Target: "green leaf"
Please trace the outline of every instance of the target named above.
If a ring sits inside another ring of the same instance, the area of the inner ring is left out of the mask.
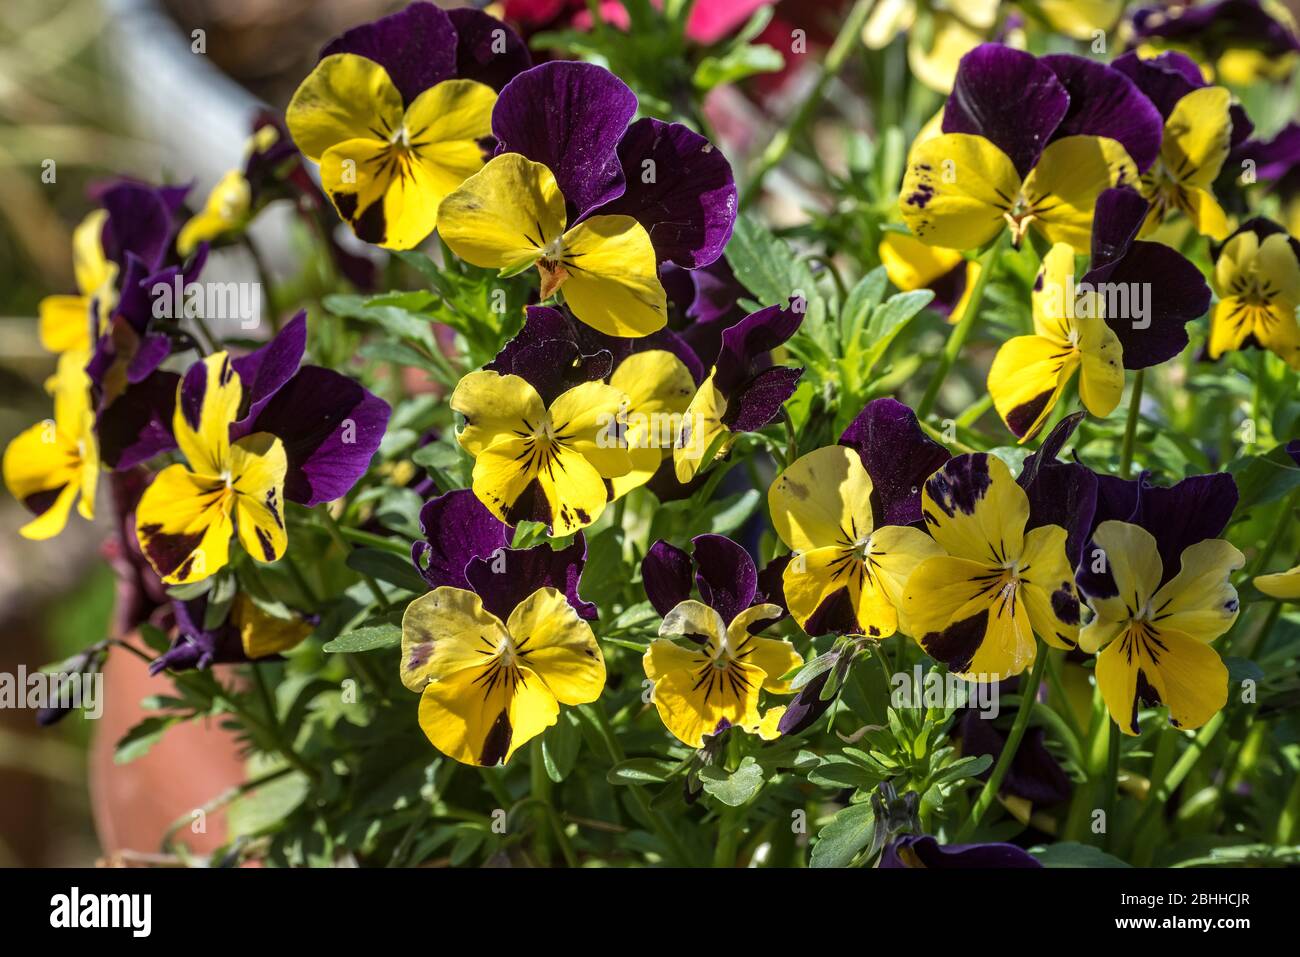
[[[770,46],[762,44],[734,47],[722,56],[708,56],[701,60],[694,73],[693,82],[698,91],[706,92],[718,86],[735,82],[757,74],[776,72],[782,69],[784,62],[780,53]]]
[[[571,711],[567,710],[561,713],[556,724],[546,731],[542,741],[543,762],[548,776],[553,782],[561,783],[572,773],[581,744],[581,734],[578,717]]]
[[[415,340],[430,349],[436,348],[430,317],[418,314],[396,305],[376,303],[376,299],[355,295],[335,294],[324,297],[323,306],[334,314],[377,325],[397,338]]]
[[[830,868],[847,867],[861,850],[870,844],[874,830],[874,815],[869,802],[850,806],[838,812],[832,820],[819,831],[812,852],[810,866],[816,868]]]
[[[1129,864],[1093,846],[1074,842],[1061,842],[1032,848],[1028,851],[1045,867],[1076,868],[1128,868]]]
[[[280,823],[302,804],[310,790],[310,780],[299,771],[293,771],[236,798],[227,807],[227,824],[230,839],[255,835]]]
[[[348,554],[346,561],[348,567],[379,580],[409,591],[421,594],[428,590],[427,584],[414,567],[410,560],[394,553],[372,548],[356,548]]]
[[[699,778],[705,791],[728,806],[737,807],[747,803],[755,797],[764,784],[765,776],[763,769],[753,756],[746,756],[734,772],[728,772],[717,766],[704,767],[699,773]]]
[[[130,728],[117,743],[114,758],[115,764],[126,764],[147,753],[162,736],[166,729],[181,719],[181,715],[153,715],[145,718]]]
[[[678,767],[676,763],[664,760],[643,758],[623,761],[611,768],[607,774],[607,781],[614,785],[631,785],[666,782],[673,776]]]
[[[1300,470],[1286,451],[1285,446],[1279,446],[1263,456],[1248,456],[1234,460],[1227,469],[1236,482],[1239,496],[1236,512],[1239,516],[1253,506],[1276,501],[1300,485]]]
[[[392,624],[384,624],[360,628],[340,636],[322,645],[324,652],[339,653],[354,653],[399,646],[401,642],[402,631],[399,626]]]

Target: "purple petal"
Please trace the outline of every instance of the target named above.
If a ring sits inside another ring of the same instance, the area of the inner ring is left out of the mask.
[[[164,334],[153,334],[147,336],[140,342],[134,355],[127,366],[127,382],[133,384],[141,382],[153,373],[171,354],[171,340]]]
[[[1124,256],[1130,248],[1147,215],[1149,204],[1138,192],[1128,188],[1110,188],[1102,192],[1095,205],[1091,245],[1091,267],[1095,269],[1111,264]]]
[[[934,298],[928,306],[943,317],[951,316],[966,292],[969,273],[969,263],[963,261],[943,275],[936,279],[927,287],[935,293]]]
[[[143,380],[130,386],[97,416],[96,429],[101,460],[112,470],[127,470],[161,453],[177,447],[171,427],[180,376],[170,372],[157,371]]]
[[[285,498],[309,507],[345,496],[364,474],[383,436],[390,412],[389,405],[349,378],[331,370],[305,365],[285,386],[278,390],[253,422],[249,432],[268,431],[283,440],[290,465],[285,484]]]
[[[457,489],[426,502],[420,513],[419,520],[424,539],[412,543],[412,559],[416,568],[431,588],[448,586],[469,590],[471,586],[465,574],[466,565],[474,558],[490,559],[497,550],[508,548],[513,538],[513,529],[498,520],[477,498],[470,489]]]
[[[602,342],[585,347],[575,323],[564,313],[551,307],[528,306],[524,326],[484,368],[502,374],[512,374],[522,377],[533,386],[548,406],[562,393],[584,382],[605,379],[611,373],[614,362],[610,349]]]
[[[722,345],[715,362],[714,384],[729,400],[733,393],[750,380],[759,367],[759,360],[764,359],[771,350],[785,343],[799,328],[805,315],[806,304],[802,299],[791,298],[787,307],[773,305],[748,315],[722,332]]]
[[[731,317],[736,312],[738,300],[749,293],[735,277],[731,267],[725,258],[719,258],[713,263],[689,273],[694,289],[694,294],[686,315],[697,323],[710,323]]]
[[[226,620],[212,630],[203,627],[208,601],[206,594],[187,601],[172,600],[171,607],[176,623],[176,636],[170,649],[150,663],[149,673],[154,676],[165,670],[177,671],[206,669],[214,664],[242,663],[248,660],[238,631]]]
[[[934,837],[927,835],[898,837],[884,848],[878,867],[883,868],[907,868],[915,866],[905,861],[900,852],[907,850],[925,869],[1038,868],[1043,866],[1028,853],[1015,845],[1004,843],[960,844],[940,845]]]
[[[694,561],[696,568],[695,581],[703,601],[715,609],[728,625],[741,611],[752,605],[757,589],[757,573],[753,560],[744,548],[724,535],[702,534],[692,540]]]
[[[847,587],[842,587],[827,596],[808,619],[801,627],[808,636],[817,637],[829,634],[849,634],[861,632],[862,628],[860,624]]]
[[[645,117],[629,126],[617,149],[626,185],[622,196],[598,210],[599,214],[620,214],[632,216],[647,229],[660,261],[668,260],[686,268],[697,268],[717,261],[732,232],[737,210],[737,193],[731,168],[724,155],[706,139],[683,125]]]
[[[839,444],[854,449],[859,455],[873,483],[873,511],[876,525],[910,525],[921,521],[921,489],[926,479],[951,458],[950,452],[924,434],[914,412],[904,404],[891,398],[879,398],[868,403],[839,438]]]
[[[1189,93],[1207,85],[1196,63],[1184,54],[1170,51],[1143,60],[1136,52],[1126,53],[1114,60],[1111,67],[1129,77],[1143,94],[1153,103],[1163,118],[1167,119],[1180,99]]]
[[[241,381],[246,411],[240,423],[235,426],[232,436],[236,438],[248,433],[248,427],[279,389],[283,387],[297,372],[305,351],[307,335],[306,312],[301,310],[271,341],[250,353],[234,359],[232,364]]]
[[[422,92],[437,83],[455,76],[457,67],[457,39],[456,30],[446,12],[428,2],[413,2],[401,11],[349,30],[326,45],[320,52],[321,59],[329,55],[347,53],[361,56],[382,65],[408,105]]]
[[[499,142],[498,152],[516,152],[547,166],[554,175],[570,209],[570,223],[591,209],[621,196],[626,186],[616,149],[637,108],[637,98],[624,82],[601,66],[571,61],[554,61],[531,68],[515,77],[503,88],[493,112],[492,129]]]
[[[546,543],[527,549],[505,549],[496,557],[477,557],[470,559],[463,572],[473,590],[483,599],[484,608],[505,622],[516,606],[535,591],[544,587],[552,587],[564,593],[570,604],[582,619],[594,620],[598,617],[596,605],[581,598],[578,592],[580,577],[585,563],[587,551],[584,537],[579,532],[568,547],[556,551]],[[493,569],[493,564],[498,564],[499,571]]]
[[[783,578],[785,570],[791,561],[792,555],[783,555],[775,558],[757,573],[757,588],[754,602],[779,605],[787,615],[788,609],[784,593],[784,587]]]
[[[168,197],[155,187],[130,181],[118,183],[106,190],[102,198],[102,203],[108,214],[103,230],[102,239],[105,255],[120,266],[125,267],[128,254],[136,255],[149,270],[157,269],[170,249],[173,220],[168,205]]]
[[[1062,463],[1058,461],[1060,451],[1087,413],[1080,411],[1067,416],[1052,430],[1038,451],[1026,458],[1017,481],[1027,494],[1030,504],[1030,514],[1026,530],[1050,524],[1065,528],[1068,532],[1067,552],[1073,566],[1080,563],[1085,542],[1093,527],[1097,496],[1097,477],[1092,471],[1077,463]]]
[[[976,47],[961,59],[951,93],[944,109],[943,132],[980,135],[991,141],[1010,158],[1022,178],[1028,174],[1068,111],[1070,97],[1052,69],[1031,54],[999,44],[987,43]]]
[[[1254,140],[1244,143],[1236,155],[1229,161],[1230,165],[1240,165],[1240,161],[1251,158],[1256,164],[1256,173],[1259,179],[1269,181],[1281,179],[1300,165],[1300,125],[1292,120],[1269,141]]]
[[[664,616],[679,603],[690,598],[692,590],[692,562],[690,556],[684,551],[660,539],[653,544],[643,560],[641,566],[644,589],[651,604],[660,615]]]
[[[1222,2],[1175,8],[1148,8],[1135,11],[1132,18],[1135,36],[1142,38],[1157,37],[1182,40],[1195,44],[1216,59],[1229,49],[1245,48],[1258,50],[1273,57],[1279,57],[1300,48],[1300,42],[1291,30],[1273,16],[1256,0],[1222,0]]]
[[[775,366],[759,372],[730,397],[722,421],[731,432],[755,432],[776,419],[783,404],[794,392],[803,372],[802,368]]]
[[[1042,62],[1054,72],[1069,96],[1069,108],[1052,137],[1058,139],[1072,134],[1108,137],[1122,143],[1140,172],[1147,170],[1158,156],[1163,134],[1163,118],[1152,102],[1122,73],[1094,60],[1071,54],[1057,54],[1043,57]]]
[[[457,33],[456,62],[456,75],[461,78],[475,80],[490,86],[499,92],[513,77],[531,67],[532,60],[526,45],[512,28],[484,12],[468,7],[460,7],[447,12]],[[504,49],[499,52],[494,48],[503,45]]]
[[[1124,369],[1141,369],[1162,363],[1179,354],[1188,343],[1187,323],[1204,315],[1210,306],[1211,292],[1200,270],[1173,248],[1157,242],[1135,241],[1121,259],[1087,272],[1082,282],[1096,284],[1107,283],[1112,290],[1128,290],[1130,295],[1144,295],[1147,315],[1137,318],[1130,302],[1129,310],[1106,315],[1106,323],[1116,334],[1122,344]]]
[[[1070,779],[1044,745],[1044,728],[1036,727],[1027,730],[1002,782],[1000,793],[1017,796],[1038,805],[1054,805],[1067,800],[1071,793]],[[962,755],[975,757],[989,754],[996,762],[1006,746],[1007,734],[973,708],[964,711],[959,727]],[[988,779],[991,769],[979,776],[984,780]]]
[[[778,723],[778,732],[782,735],[798,734],[810,727],[822,716],[834,701],[834,696],[822,699],[821,694],[835,668],[830,668],[808,681],[789,702]]]

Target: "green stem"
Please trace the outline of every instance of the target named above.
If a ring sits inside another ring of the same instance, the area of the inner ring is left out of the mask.
[[[843,68],[850,54],[861,46],[860,33],[876,0],[857,0],[847,16],[826,57],[822,71],[808,95],[791,121],[775,135],[762,154],[742,194],[740,205],[743,210],[761,195],[764,179],[783,159],[824,101],[826,89],[831,81]]]
[[[351,552],[342,530],[326,504],[318,510],[322,518],[322,523],[327,532],[346,557]],[[387,598],[374,578],[366,572],[357,572],[373,595],[382,611],[387,611],[390,606]]]
[[[1010,233],[1004,230],[979,259],[980,270],[968,303],[959,322],[952,330],[939,359],[939,365],[916,409],[918,418],[924,419],[931,411],[943,383],[975,324],[980,308],[985,289],[990,279],[998,256],[1005,247]]]
[[[534,838],[534,845],[539,860],[544,867],[550,864],[550,849],[548,845],[547,836],[551,804],[551,781],[545,769],[542,738],[539,734],[530,744],[530,793],[532,801],[539,805],[539,810]]]
[[[1121,449],[1121,456],[1119,468],[1119,478],[1128,479],[1131,474],[1137,427],[1139,421],[1141,400],[1144,388],[1144,368],[1136,371],[1130,395],[1130,401],[1125,431]]]
[[[1122,733],[1114,721],[1108,721],[1108,743],[1107,760],[1104,784],[1105,790],[1103,798],[1104,802],[1105,828],[1103,846],[1108,851],[1111,847],[1115,824],[1114,817],[1117,803],[1121,737]]]
[[[1028,679],[1020,688],[1020,702],[1015,719],[1006,742],[989,778],[973,805],[970,816],[956,834],[955,843],[962,843],[975,831],[984,815],[993,803],[1026,731],[1047,659],[1046,648],[1039,644],[1033,668]]]
[[[783,406],[781,410],[781,414],[786,433],[787,441],[785,456],[785,465],[788,469],[798,457],[798,450],[794,424],[788,412]]]
[[[1178,759],[1160,784],[1148,794],[1145,807],[1134,829],[1135,834],[1141,835],[1148,829],[1174,792],[1191,772],[1207,751],[1209,746],[1226,721],[1225,713],[1221,710],[1200,730],[1191,744]]]

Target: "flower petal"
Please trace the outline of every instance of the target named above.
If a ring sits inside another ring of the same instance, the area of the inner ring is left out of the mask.
[[[900,214],[913,235],[926,244],[961,250],[976,249],[996,237],[1006,225],[1004,215],[1013,205],[1021,187],[1021,179],[1010,158],[991,141],[981,136],[959,133],[947,133],[915,145],[909,157],[900,195]]]
[[[383,66],[371,59],[351,53],[334,53],[324,57],[298,87],[286,110],[285,119],[295,143],[308,159],[318,163],[331,147],[359,138],[384,141],[400,127],[404,108],[402,95]]]
[[[857,452],[843,446],[829,446],[803,455],[782,472],[768,489],[768,502],[774,528],[786,546],[797,552],[807,552],[829,546],[849,547],[870,533],[874,526],[871,500],[873,489],[872,482]]]
[[[1181,633],[1161,629],[1153,635],[1128,633],[1114,641],[1097,656],[1096,682],[1112,718],[1124,733],[1136,736],[1139,732],[1138,712],[1141,706],[1167,705],[1170,710],[1170,722],[1179,729],[1194,729],[1203,725],[1227,703],[1228,673],[1217,652],[1209,646]]]
[[[1028,499],[1001,460],[984,452],[959,456],[948,461],[924,484],[922,508],[927,530],[951,556],[998,565],[1018,558],[1023,550],[1023,531],[1028,518]]]
[[[527,596],[510,614],[507,624],[518,658],[544,681],[547,687],[561,704],[576,705],[591,702],[598,698],[605,685],[606,669],[602,653],[591,627],[580,617],[560,591],[545,586]]]
[[[496,156],[442,201],[437,213],[440,234],[455,254],[476,266],[513,271],[526,267],[541,257],[543,247],[563,234],[566,221],[564,206],[565,199],[548,167],[513,153]]]
[[[404,103],[410,103],[425,89],[454,75],[457,69],[457,30],[447,13],[430,3],[412,3],[400,11],[349,30],[326,45],[321,52],[322,61],[334,55],[345,54],[372,61],[386,71]]]
[[[459,671],[483,666],[487,654],[495,652],[507,637],[506,627],[499,618],[484,610],[480,596],[470,591],[444,585],[412,601],[403,614],[400,676],[404,686],[413,691],[422,691],[429,682],[441,680]]]
[[[839,443],[857,451],[871,479],[873,490],[873,515],[878,525],[910,525],[921,521],[921,488],[925,480],[951,457],[947,449],[925,435],[913,410],[897,400],[886,397],[869,401],[840,436]]]
[[[206,578],[214,574],[228,563],[229,540],[233,531],[230,513],[230,494],[221,480],[198,476],[190,472],[184,465],[174,464],[160,471],[141,497],[136,510],[136,535],[142,551],[165,584],[181,584]]]

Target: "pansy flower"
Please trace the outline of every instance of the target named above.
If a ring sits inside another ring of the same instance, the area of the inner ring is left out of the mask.
[[[1216,2],[1182,6],[1152,6],[1136,10],[1132,16],[1133,37],[1144,46],[1175,47],[1196,51],[1212,62],[1217,76],[1230,84],[1245,86],[1263,79],[1284,80],[1294,70],[1300,46],[1295,20],[1282,3],[1256,0],[1222,0]]]
[[[1008,227],[1017,246],[1031,226],[1053,243],[1064,241],[1082,253],[1088,249],[1095,199],[1107,188],[1133,182],[1155,160],[1160,142],[1159,115],[1132,82],[1107,66],[1064,53],[1041,58],[997,44],[982,44],[964,57],[943,113],[942,134],[913,145],[899,198],[901,213],[913,235],[927,244],[965,250],[983,246]]]
[[[1229,232],[1226,215],[1211,190],[1233,145],[1243,141],[1252,128],[1240,107],[1232,105],[1230,92],[1222,86],[1207,86],[1196,64],[1184,55],[1171,52],[1146,60],[1131,52],[1116,59],[1111,66],[1131,79],[1163,116],[1163,130],[1158,159],[1141,173],[1140,190],[1152,205],[1143,228],[1143,235],[1153,232],[1175,212],[1182,212],[1200,233],[1219,240]]]
[[[1042,864],[1021,848],[1009,843],[941,844],[931,835],[905,835],[892,841],[884,848],[878,868],[967,869],[1016,868],[1040,868]]]
[[[611,501],[650,481],[670,451],[680,421],[704,373],[696,353],[676,334],[667,328],[640,338],[610,337],[572,319],[564,310],[532,305],[526,309],[525,325],[484,368],[504,375],[515,374],[531,382],[542,396],[556,395],[589,381],[607,382],[626,397],[619,419],[621,435],[632,465],[628,472],[610,479]]]
[[[936,294],[929,307],[944,316],[953,324],[959,322],[968,303],[981,268],[976,260],[966,260],[960,251],[926,244],[907,233],[891,231],[885,233],[878,247],[879,256],[891,283],[902,292],[928,288]]]
[[[795,553],[783,573],[785,602],[796,621],[811,636],[832,631],[863,634],[873,638],[886,638],[900,628],[898,611],[908,578],[922,560],[944,553],[932,538],[910,524],[920,520],[920,484],[949,457],[947,451],[924,435],[912,411],[894,399],[882,398],[868,404],[835,445],[803,455],[775,479],[767,495],[776,534]]]
[[[637,97],[621,80],[600,66],[573,62],[549,62],[520,74],[503,89],[492,115],[492,132],[498,141],[497,155],[441,204],[440,233],[453,252],[470,263],[513,275],[537,266],[544,301],[560,291],[577,319],[612,336],[643,336],[664,327],[667,317],[666,293],[658,277],[658,263],[668,261],[693,269],[716,261],[730,235],[736,212],[736,192],[729,164],[712,144],[686,127],[645,118],[629,125],[637,109]]]
[[[931,657],[946,664],[951,672],[979,681],[996,681],[1021,673],[1034,661],[1037,651],[1034,633],[1055,648],[1072,648],[1076,644],[1080,617],[1072,564],[1066,552],[1067,531],[1053,523],[1026,529],[1030,521],[1029,498],[999,458],[978,452],[952,458],[924,483],[921,509],[928,529],[947,554],[923,560],[909,579],[903,595],[903,609],[916,640]]]
[[[284,485],[287,466],[284,444],[270,433],[254,432],[232,442],[231,427],[237,420],[244,389],[227,352],[217,352],[191,365],[179,384],[173,423],[174,436],[186,462],[172,464],[158,473],[137,504],[136,531],[142,551],[166,584],[182,584],[210,577],[229,562],[229,540],[236,532],[243,547],[258,562],[274,562],[283,555],[288,541],[283,511]]]
[[[776,418],[784,402],[793,394],[803,370],[799,368],[768,365],[770,352],[790,339],[801,325],[806,305],[803,299],[791,298],[786,308],[774,305],[750,314],[722,332],[722,344],[707,377],[696,392],[683,416],[681,428],[673,452],[674,469],[678,482],[688,483],[706,463],[702,460],[719,437],[724,437],[720,455],[735,434],[760,430]]]
[[[105,256],[101,239],[109,211],[101,208],[91,211],[73,231],[73,266],[78,295],[53,295],[43,298],[39,305],[39,333],[42,346],[52,352],[60,353],[71,350],[88,350],[90,345],[92,330],[102,326],[115,300],[115,284],[118,272],[117,265]]]
[[[761,631],[785,615],[782,607],[759,600],[759,577],[753,561],[741,546],[722,536],[707,534],[693,539],[693,557],[662,540],[653,545],[642,565],[647,596],[664,617],[659,633],[642,658],[646,675],[653,683],[653,700],[666,729],[691,748],[704,747],[706,737],[735,727],[767,737],[775,737],[784,707],[760,712],[760,692],[788,695],[790,688],[782,676],[803,662],[789,642],[760,637]],[[691,568],[695,568],[694,580],[703,601],[691,597]]]
[[[1216,249],[1213,283],[1218,300],[1213,312],[1208,349],[1209,358],[1218,359],[1227,352],[1253,345],[1272,351],[1295,369],[1300,370],[1300,327],[1297,323],[1297,310],[1300,306],[1300,242],[1289,236],[1284,228],[1268,220],[1256,218],[1244,224]]]
[[[215,664],[239,664],[275,656],[302,643],[314,628],[313,622],[300,616],[283,617],[269,612],[242,591],[235,595],[225,616],[217,625],[207,626],[208,594],[186,600],[172,599],[171,606],[176,625],[176,633],[170,648],[150,663],[149,672],[153,676],[165,671],[205,670]]]
[[[488,368],[462,377],[450,400],[451,408],[466,419],[457,433],[457,441],[475,460],[472,485],[475,494],[499,520],[512,524],[527,520],[545,523],[557,537],[590,525],[602,513],[612,494],[607,481],[628,474],[633,465],[621,434],[627,396],[617,388],[600,381],[582,381],[571,387],[544,359],[532,381],[514,372],[503,374]],[[536,368],[531,362],[521,362],[519,369]]]
[[[465,764],[490,766],[507,762],[514,752],[557,720],[560,705],[578,705],[598,698],[606,678],[604,658],[587,619],[595,618],[595,608],[577,597],[577,584],[586,554],[580,534],[570,547],[556,553],[546,543],[524,551],[505,547],[512,533],[468,491],[458,489],[428,503],[420,516],[427,540],[413,552],[417,567],[434,590],[410,603],[402,619],[401,680],[408,689],[421,693],[419,724],[437,750]]]
[[[1300,123],[1291,121],[1268,140],[1250,140],[1237,146],[1228,163],[1229,167],[1244,169],[1246,161],[1253,163],[1258,181],[1269,183],[1268,192],[1278,198],[1281,207],[1279,218],[1291,235],[1300,237]]]
[[[531,63],[526,49],[511,29],[476,10],[445,12],[428,2],[414,2],[399,12],[351,30],[327,44],[316,67],[297,89],[285,113],[295,143],[306,157],[319,164],[326,193],[360,239],[389,248],[410,250],[437,227],[439,203],[483,165],[483,140],[491,134],[491,113],[501,82]],[[504,50],[493,56],[492,30],[504,40]]]
[[[1079,396],[1088,412],[1100,418],[1110,415],[1121,400],[1125,369],[1145,368],[1173,358],[1187,343],[1186,323],[1204,314],[1209,304],[1209,289],[1198,269],[1174,249],[1160,243],[1135,240],[1149,209],[1145,199],[1130,189],[1108,189],[1098,199],[1091,242],[1091,269],[1076,282],[1074,249],[1059,243],[1046,254],[1031,295],[1035,334],[1011,339],[1000,348],[989,371],[988,387],[1000,416],[1022,443],[1033,437],[1043,425],[1075,372],[1080,371]]]
[[[957,0],[935,5],[908,0],[889,0],[874,5],[862,31],[862,40],[870,50],[882,50],[901,34],[906,33],[908,64],[913,74],[928,87],[943,93],[950,92],[962,57],[990,36],[998,17],[999,0]]]
[[[1171,724],[1179,728],[1199,728],[1227,703],[1228,671],[1210,643],[1228,630],[1238,617],[1238,598],[1229,576],[1244,564],[1244,557],[1233,545],[1219,538],[1237,502],[1236,484],[1227,473],[1189,477],[1171,488],[1151,487],[1144,477],[1130,482],[1103,476],[1095,531],[1078,574],[1078,586],[1095,615],[1079,635],[1080,649],[1097,655],[1096,682],[1112,718],[1125,734],[1138,735],[1140,708],[1167,705]]]
[[[84,371],[85,352],[67,351],[59,357],[56,372],[46,384],[54,405],[53,418],[32,426],[19,434],[6,447],[3,458],[3,479],[10,493],[35,516],[19,530],[25,538],[41,540],[51,538],[63,530],[74,501],[83,518],[93,521],[95,495],[100,467],[90,395],[90,382]]]

